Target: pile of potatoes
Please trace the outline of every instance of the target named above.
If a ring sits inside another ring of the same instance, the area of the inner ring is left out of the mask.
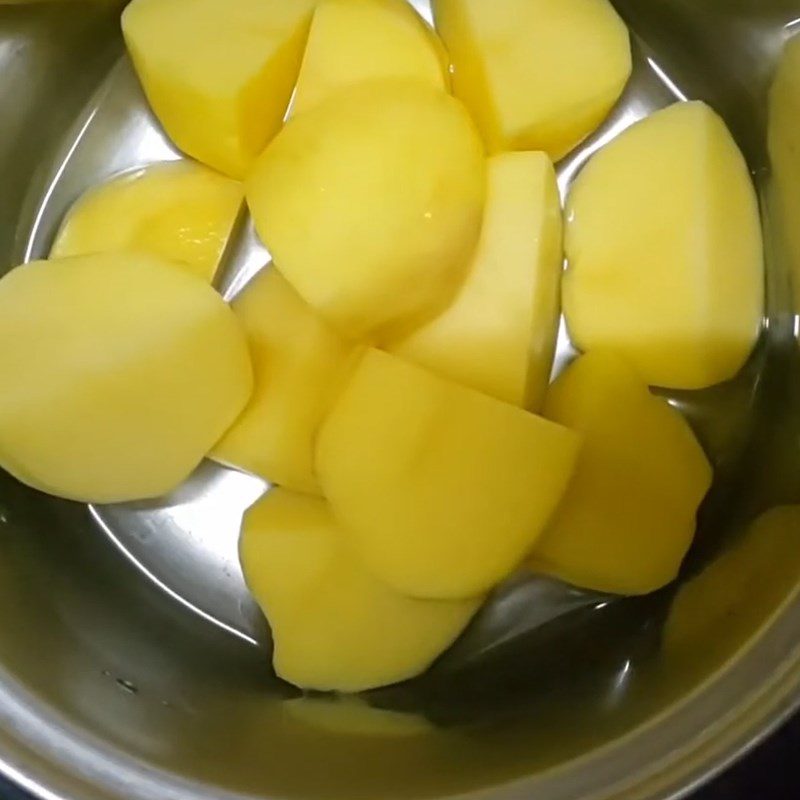
[[[50,259],[13,269],[0,284],[0,465],[38,490],[96,504],[157,497],[175,489],[205,457],[259,475],[274,487],[245,515],[241,543],[242,569],[273,630],[275,670],[306,689],[357,691],[410,678],[427,668],[459,635],[490,591],[520,566],[606,593],[642,594],[672,581],[693,538],[696,512],[713,479],[710,464],[684,419],[648,386],[697,390],[732,378],[748,358],[759,331],[763,303],[762,253],[757,202],[746,164],[723,121],[703,102],[677,103],[631,126],[594,155],[578,174],[562,211],[554,164],[596,129],[620,97],[632,70],[628,31],[607,0],[434,0],[435,31],[403,0],[131,0],[121,18],[128,50],[154,113],[186,159],[122,175],[79,199],[59,230]],[[211,285],[244,202],[274,261],[228,306]],[[551,384],[555,346],[562,313],[579,357]]]

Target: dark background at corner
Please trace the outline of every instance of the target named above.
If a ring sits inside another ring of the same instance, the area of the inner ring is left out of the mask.
[[[687,800],[795,800],[800,797],[800,715],[797,715],[765,742],[707,786],[690,796]],[[0,800],[29,800],[25,794],[7,785],[0,785]]]
[[[800,797],[800,715],[797,715],[751,753],[724,773],[707,787],[691,796],[691,800],[793,800]]]

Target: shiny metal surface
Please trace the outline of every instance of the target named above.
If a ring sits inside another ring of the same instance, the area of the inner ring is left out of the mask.
[[[533,796],[547,800],[672,797],[710,773],[781,718],[800,698],[800,604],[793,595],[800,572],[800,529],[781,538],[772,559],[740,559],[736,567],[714,572],[720,551],[748,543],[750,519],[773,505],[800,502],[800,375],[790,280],[800,272],[783,240],[792,221],[774,203],[767,147],[767,89],[784,40],[798,27],[800,1],[775,0],[618,0],[633,32],[636,70],[624,97],[600,131],[558,166],[562,193],[593,151],[648,112],[685,97],[707,99],[724,114],[749,159],[762,195],[769,259],[769,311],[760,348],[736,381],[701,392],[669,395],[697,431],[716,467],[716,483],[701,513],[698,538],[684,575],[706,581],[710,600],[691,612],[694,619],[711,618],[701,646],[687,646],[672,604],[692,594],[676,586],[647,598],[623,600],[586,594],[547,580],[518,575],[500,591],[459,643],[425,677],[368,694],[367,703],[397,713],[374,716],[283,703],[298,694],[269,674],[269,631],[244,586],[235,553],[240,515],[267,487],[257,479],[205,463],[185,487],[163,502],[87,509],[45,498],[0,475],[0,770],[41,797],[108,800],[122,798],[419,797],[472,793],[476,798]],[[85,187],[123,171],[179,156],[152,118],[118,39],[115,8],[80,0],[27,7],[0,6],[0,170],[0,270],[46,254],[64,212]],[[232,297],[270,258],[243,216],[217,285]],[[556,372],[573,351],[562,327]],[[429,18],[428,0],[413,2]],[[732,598],[729,586],[748,587]]]

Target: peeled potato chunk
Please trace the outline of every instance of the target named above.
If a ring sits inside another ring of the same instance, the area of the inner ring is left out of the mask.
[[[179,161],[152,165],[120,176],[88,191],[74,204],[64,221],[51,251],[51,259],[105,252],[127,250],[152,254],[183,264],[191,271],[209,282],[213,279],[244,198],[243,185],[195,162]]]
[[[314,14],[293,103],[293,113],[302,113],[343,88],[371,79],[384,78],[413,78],[445,91],[449,84],[447,55],[435,32],[422,20],[406,0],[321,0]]]
[[[140,254],[110,253],[29,264],[16,268],[0,281],[0,373],[9,377],[0,396],[0,466],[32,487],[76,501],[104,503],[157,497],[171,491],[188,476],[237,416],[249,398],[253,380],[246,339],[233,313],[211,287],[167,261]]]
[[[339,388],[355,355],[355,348],[341,339],[296,293],[276,269],[268,269],[257,276],[232,305],[247,333],[254,365],[255,389],[249,405],[211,453],[214,459],[252,472],[271,482],[296,491],[319,492],[313,467],[315,435]]]
[[[480,595],[504,578],[523,559],[545,527],[566,488],[578,452],[579,436],[559,425],[440,378],[423,369],[378,350],[368,350],[320,431],[317,447],[317,471],[324,493],[345,529],[350,544],[376,576],[413,597],[460,598]]]
[[[188,155],[232,177],[243,178],[258,155],[280,127],[297,78],[315,0],[132,0],[122,14],[122,27],[128,49],[152,109],[175,144]]]
[[[579,349],[612,348],[627,357],[649,385],[695,390],[732,378],[747,360],[759,332],[763,305],[763,256],[757,199],[745,161],[722,120],[705,103],[677,103],[632,126],[595,155],[579,175],[568,198],[566,240],[568,267],[563,284],[563,304],[570,334]]]
[[[441,315],[387,347],[390,351],[426,367],[444,377],[512,404],[535,411],[541,408],[551,371],[560,311],[560,280],[563,260],[560,198],[553,165],[545,153],[506,153],[488,159],[488,189],[481,236],[470,270],[454,301]]]
[[[481,143],[462,104],[442,92],[408,79],[364,82],[291,119],[260,158],[246,185],[247,198],[258,233],[271,252],[276,265],[301,296],[344,334],[354,338],[377,334],[397,322],[434,313],[452,297],[465,273],[479,234],[485,187],[485,168]]]
[[[274,644],[273,664],[278,676],[302,688],[329,691],[356,692],[408,679],[424,671],[459,635],[479,605],[479,600],[445,601],[411,599],[393,590],[367,571],[346,544],[346,536],[324,500],[276,488],[246,513],[240,545],[241,562],[247,583],[269,620]]]
[[[619,97],[631,73],[632,63],[628,30],[607,0],[432,0],[436,24],[453,62],[453,89],[473,113],[491,153],[509,150],[545,150],[555,161],[565,155],[599,126]]]
[[[614,354],[598,351],[580,357],[552,385],[545,404],[545,416],[582,434],[584,442],[570,486],[553,521],[535,547],[531,566],[581,587],[618,594],[646,594],[674,580],[694,535],[696,512],[711,483],[712,469],[686,421],[664,400],[651,395],[646,384],[626,362]]]

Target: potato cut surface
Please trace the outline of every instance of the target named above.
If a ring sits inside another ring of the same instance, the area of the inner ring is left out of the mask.
[[[459,598],[481,595],[502,579],[521,562],[544,529],[566,489],[579,447],[579,437],[564,427],[438,377],[421,368],[376,349],[366,353],[323,426],[317,444],[317,470],[321,485],[353,548],[375,574],[399,590],[418,597]]]
[[[188,155],[232,177],[243,178],[270,139],[279,130],[297,79],[314,4],[311,0],[134,0],[123,10],[122,25],[127,47],[152,109],[175,144]]]
[[[561,205],[554,169],[547,155],[540,153],[506,153],[488,159],[488,190],[480,241],[465,281],[451,305],[435,319],[389,345],[388,349],[449,379],[518,406],[537,411],[541,408],[551,371],[560,312],[560,282],[563,262]]]

